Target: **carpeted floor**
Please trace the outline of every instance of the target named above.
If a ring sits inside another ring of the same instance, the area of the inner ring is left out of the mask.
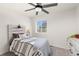
[[[7,52],[2,55],[0,56],[17,56],[13,53],[11,52]]]
[[[51,49],[51,56],[68,56],[68,50],[67,50],[60,48],[52,46],[50,47]],[[8,52],[6,53],[5,53],[2,55],[0,56],[16,56],[14,53]]]
[[[51,51],[52,51],[51,55],[54,56],[69,56],[68,50],[65,49],[52,46],[51,47]]]

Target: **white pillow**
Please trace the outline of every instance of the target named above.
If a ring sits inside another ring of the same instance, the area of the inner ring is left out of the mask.
[[[21,34],[18,36],[22,39],[29,39],[29,36],[26,36],[26,34]]]

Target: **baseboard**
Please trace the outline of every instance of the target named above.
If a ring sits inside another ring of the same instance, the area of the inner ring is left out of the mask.
[[[50,47],[56,47],[64,49],[69,50],[69,48],[61,47],[54,45],[50,45]]]

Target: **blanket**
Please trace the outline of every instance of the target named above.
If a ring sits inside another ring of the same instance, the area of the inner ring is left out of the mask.
[[[39,50],[40,49],[33,46],[33,45],[27,42],[23,42],[20,40],[15,39],[15,41],[14,39],[10,47],[10,51],[15,53],[16,55],[21,56],[43,56],[43,53]]]

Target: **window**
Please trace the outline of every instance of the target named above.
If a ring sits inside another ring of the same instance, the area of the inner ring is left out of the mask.
[[[36,23],[36,32],[47,32],[47,21],[45,20],[37,20]]]

